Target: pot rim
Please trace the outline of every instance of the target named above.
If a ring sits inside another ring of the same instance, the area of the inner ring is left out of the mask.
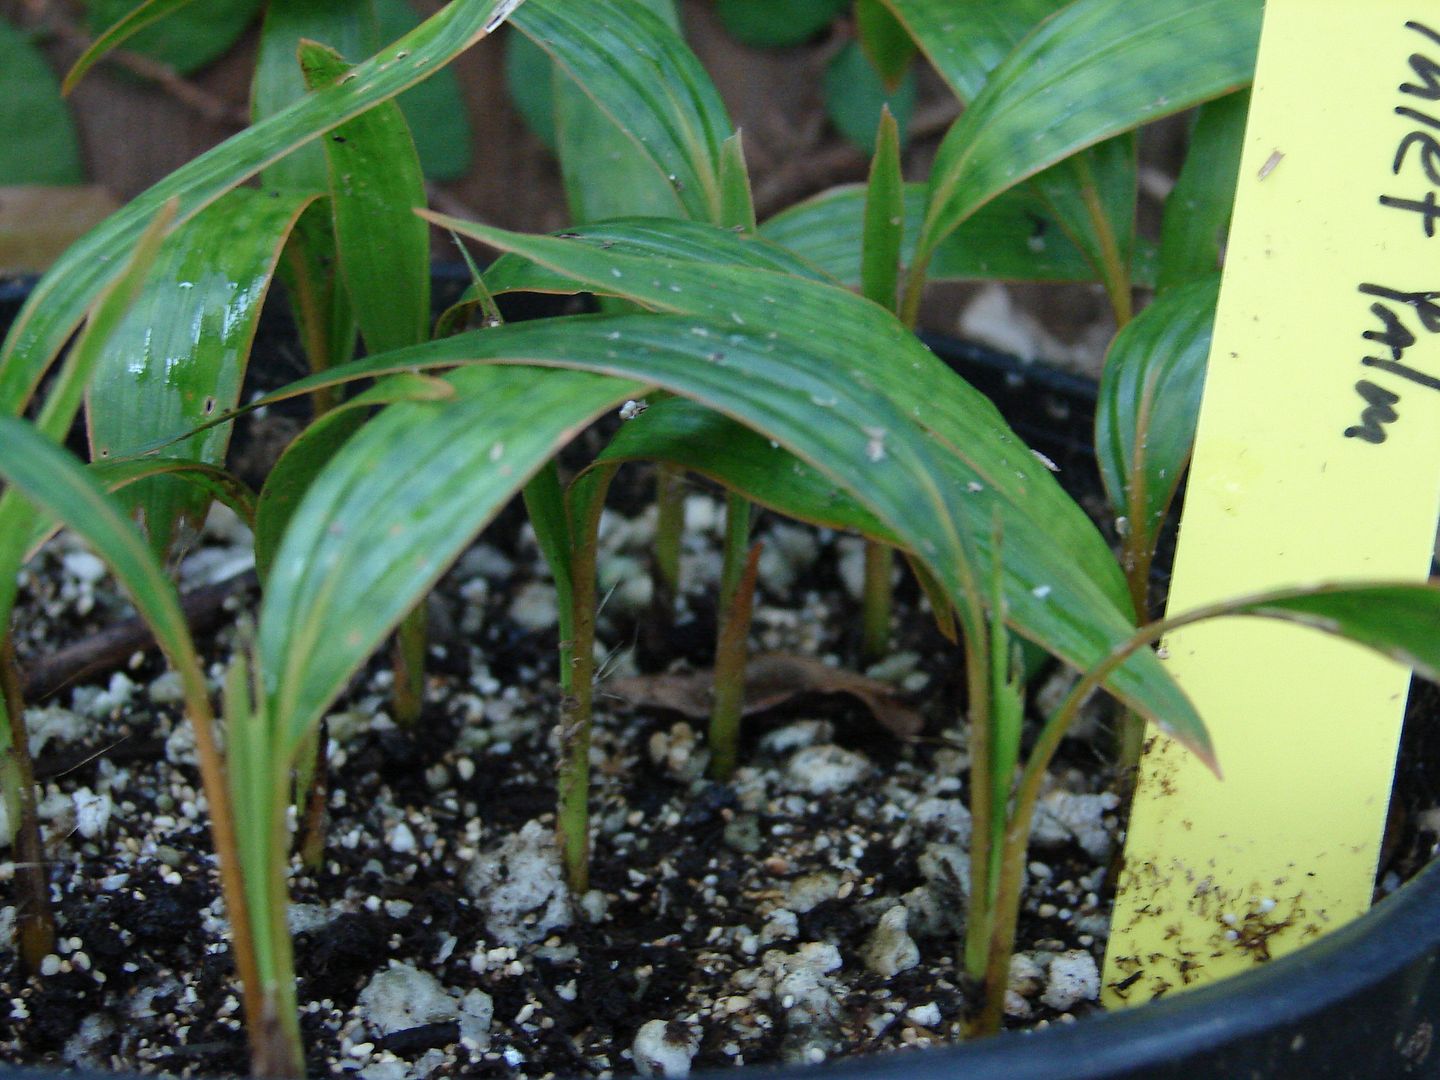
[[[1434,859],[1415,877],[1363,915],[1297,951],[1227,980],[1132,1008],[1092,1015],[1074,1024],[1055,1024],[1042,1031],[1009,1031],[987,1039],[915,1052],[904,1051],[834,1061],[823,1066],[829,1075],[850,1080],[903,1076],[908,1080],[948,1077],[1054,1080],[1060,1067],[1066,1080],[1097,1080],[1102,1077],[1141,1076],[1219,1046],[1277,1031],[1286,1042],[1301,1037],[1293,1052],[1304,1049],[1304,1020],[1374,995],[1387,982],[1404,978],[1416,965],[1433,965],[1440,948],[1440,859]],[[771,1068],[750,1074],[754,1076],[796,1076],[808,1071],[803,1067]]]

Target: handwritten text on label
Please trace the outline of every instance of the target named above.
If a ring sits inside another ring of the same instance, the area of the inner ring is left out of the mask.
[[[1380,330],[1367,330],[1361,336],[1388,348],[1391,356],[1365,356],[1361,364],[1434,390],[1440,390],[1440,379],[1401,362],[1406,350],[1418,341],[1406,320],[1407,314],[1427,334],[1440,333],[1440,291],[1407,291],[1370,283],[1360,284],[1358,292],[1376,298],[1369,310],[1380,322]],[[1385,195],[1378,197],[1381,206],[1419,214],[1426,237],[1434,237],[1440,208],[1435,189],[1440,186],[1440,128],[1440,117],[1400,104],[1394,112],[1434,130],[1418,128],[1407,133],[1398,144],[1391,171],[1398,176],[1411,156],[1433,186],[1421,200]],[[1398,419],[1399,392],[1369,379],[1361,379],[1354,386],[1364,404],[1358,423],[1345,428],[1344,436],[1373,444],[1383,443],[1387,437],[1386,426]],[[1426,101],[1440,102],[1440,62],[1419,52],[1410,54],[1409,65],[1419,82],[1402,82],[1398,92]],[[1424,24],[1408,20],[1406,27],[1427,39],[1434,46],[1440,47],[1440,34]]]

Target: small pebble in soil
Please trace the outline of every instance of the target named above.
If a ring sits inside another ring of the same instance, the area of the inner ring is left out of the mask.
[[[699,1048],[699,1035],[683,1022],[654,1019],[643,1024],[637,1033],[631,1049],[637,1071],[643,1076],[681,1077],[689,1074],[692,1061]]]
[[[1046,988],[1040,999],[1045,1004],[1058,1011],[1066,1011],[1082,1001],[1093,1001],[1098,997],[1100,988],[1100,976],[1094,957],[1086,950],[1069,950],[1051,959],[1048,967]]]
[[[883,978],[890,978],[917,965],[920,960],[920,951],[908,932],[909,911],[902,903],[889,909],[881,918],[875,929],[862,947],[862,957],[868,970]]]

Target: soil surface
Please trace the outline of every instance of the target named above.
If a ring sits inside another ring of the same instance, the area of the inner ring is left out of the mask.
[[[566,901],[553,848],[554,600],[517,514],[509,514],[458,564],[432,603],[433,663],[426,714],[412,731],[387,719],[389,671],[374,663],[328,720],[329,830],[323,866],[291,881],[300,997],[312,1072],[360,1069],[367,1078],[464,1074],[565,1075],[748,1062],[799,1061],[952,1039],[970,1001],[953,961],[964,908],[969,819],[961,779],[966,765],[953,658],[906,587],[895,654],[875,671],[926,719],[922,736],[902,741],[881,727],[861,702],[838,695],[806,695],[749,721],[742,767],[731,785],[708,781],[699,722],[627,705],[602,691],[595,743],[593,888],[574,907]],[[245,1070],[245,1050],[190,732],[179,719],[175,682],[154,657],[138,655],[102,683],[69,687],[30,712],[62,942],[40,976],[22,977],[13,951],[0,952],[0,1054],[9,1061],[207,1073]],[[1084,1013],[1097,990],[1103,865],[1113,846],[1115,798],[1076,772],[1058,778],[1034,864],[1016,1017],[1044,1022]],[[856,544],[777,520],[760,526],[768,545],[754,646],[840,662],[850,654]],[[62,536],[25,572],[21,651],[33,656],[122,615],[123,605],[92,555]],[[609,685],[636,675],[635,627],[649,616],[648,577],[636,572],[649,534],[646,518],[615,515],[606,525],[608,601],[601,626]],[[687,593],[668,655],[642,656],[649,667],[705,663],[712,638],[720,502],[699,490],[688,500]],[[244,528],[230,522],[185,567],[192,586],[244,569]],[[211,643],[217,679],[235,631],[227,628]]]
[[[554,600],[518,507],[510,509],[458,563],[431,601],[432,669],[424,718],[407,731],[388,719],[389,671],[373,662],[327,720],[328,834],[322,866],[294,869],[291,918],[309,1072],[392,1080],[453,1075],[527,1076],[652,1073],[743,1063],[806,1062],[955,1040],[974,998],[954,960],[965,913],[969,821],[958,665],[909,585],[902,582],[894,655],[870,672],[924,718],[921,735],[898,739],[857,698],[806,694],[748,720],[741,768],[730,785],[707,780],[702,722],[629,704],[602,688],[593,755],[595,845],[591,891],[569,904],[552,844],[555,740]],[[155,657],[138,653],[105,679],[65,688],[29,712],[61,942],[39,975],[23,976],[7,943],[0,952],[0,1060],[198,1074],[245,1072],[246,1051],[191,736],[179,715],[177,685]],[[1105,767],[1106,724],[1098,708],[1066,746],[1038,821],[1007,1015],[1014,1026],[1068,1022],[1095,1008],[1107,920],[1106,881],[1120,826]],[[699,488],[687,500],[686,591],[676,626],[659,647],[636,647],[652,611],[643,563],[651,531],[638,469],[605,525],[604,685],[634,688],[641,670],[702,668],[710,657],[722,503]],[[752,643],[756,651],[798,653],[840,666],[853,659],[857,543],[772,518],[757,530],[767,547]],[[24,573],[19,650],[39,657],[128,613],[97,559],[62,534]],[[190,588],[242,572],[250,561],[243,527],[219,514],[183,572]],[[1437,815],[1403,812],[1396,820],[1386,885],[1430,854]],[[1433,778],[1417,766],[1401,777],[1408,807],[1435,805]],[[217,684],[235,637],[233,617],[208,645]],[[255,599],[242,591],[226,603],[240,619]],[[9,942],[14,907],[1,907],[0,941]]]

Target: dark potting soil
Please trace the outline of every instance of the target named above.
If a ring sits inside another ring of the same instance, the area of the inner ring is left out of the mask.
[[[602,693],[595,743],[595,855],[590,893],[566,903],[552,849],[555,696],[552,599],[518,516],[509,512],[449,576],[432,603],[433,665],[425,714],[414,730],[400,730],[385,717],[388,671],[372,663],[329,719],[330,824],[322,868],[295,872],[291,887],[302,1025],[313,1075],[355,1071],[368,1078],[577,1075],[823,1059],[958,1039],[972,996],[954,961],[964,908],[966,764],[955,663],[909,586],[902,586],[895,655],[880,670],[925,717],[925,733],[907,741],[887,733],[855,700],[807,696],[749,722],[740,771],[731,785],[706,780],[701,722],[626,706]],[[101,683],[69,687],[31,712],[61,943],[40,974],[22,976],[13,950],[0,951],[0,1058],[8,1062],[207,1074],[244,1072],[247,1056],[193,751],[170,677],[153,657],[139,656]],[[1067,748],[1039,823],[1008,1010],[1013,1024],[1068,1022],[1093,1008],[1106,925],[1105,884],[1119,823],[1103,766],[1105,731],[1098,709]],[[770,547],[753,644],[844,661],[852,656],[854,546],[844,540],[768,519],[759,530]],[[62,536],[24,573],[20,649],[33,656],[117,618],[125,607],[90,555]],[[644,518],[613,517],[604,534],[612,590],[601,622],[611,681],[634,672],[625,650],[649,611],[639,561],[649,535]],[[1391,880],[1428,856],[1435,839],[1433,754],[1408,754],[1386,874]],[[688,502],[687,603],[712,593],[721,512],[716,498],[697,490]],[[224,521],[190,565],[191,582],[234,571],[244,560],[244,535]],[[676,642],[707,642],[713,618],[699,602]],[[210,643],[217,680],[234,632],[227,628]],[[1409,741],[1434,740],[1433,725],[1413,724]]]
[[[741,769],[731,785],[705,779],[702,722],[600,698],[595,754],[593,888],[573,906],[565,900],[553,851],[554,604],[531,541],[512,510],[461,560],[432,601],[432,669],[424,718],[401,731],[386,717],[389,671],[375,661],[329,718],[329,825],[323,866],[295,873],[291,888],[302,1021],[312,1073],[360,1070],[367,1077],[584,1074],[650,1068],[807,1060],[950,1040],[973,1001],[955,966],[969,827],[957,665],[909,585],[902,585],[895,654],[878,670],[925,719],[925,733],[903,741],[882,728],[860,702],[837,695],[803,696],[748,722]],[[0,1057],[8,1062],[205,1073],[244,1072],[246,1049],[189,728],[180,721],[176,683],[155,657],[138,655],[98,683],[68,686],[29,712],[61,940],[39,974],[24,976],[8,943],[15,909],[7,906],[0,964]],[[1104,938],[1103,881],[1117,823],[1103,780],[1060,770],[1035,855],[1014,1018],[1047,1023],[1085,1013],[1098,987],[1095,961]],[[844,662],[854,655],[852,580],[861,552],[852,541],[766,518],[758,533],[768,544],[753,646]],[[39,656],[119,618],[128,610],[93,555],[62,535],[24,573],[18,649]],[[607,604],[601,622],[609,681],[636,674],[629,647],[649,613],[643,562],[649,518],[615,515],[605,526]],[[687,501],[686,596],[674,642],[696,664],[709,657],[721,502],[698,488]],[[191,586],[245,565],[244,531],[221,515],[185,573]],[[235,633],[229,625],[209,642],[217,682]],[[255,599],[243,594],[227,602],[241,615]],[[687,657],[649,656],[650,667]]]
[[[433,644],[425,716],[402,731],[388,718],[389,671],[372,661],[328,719],[329,822],[322,866],[293,870],[291,919],[309,1072],[391,1080],[437,1076],[570,1076],[825,1059],[957,1040],[975,997],[956,964],[967,871],[966,749],[957,651],[941,639],[910,581],[900,584],[894,654],[874,671],[925,719],[922,734],[901,740],[845,695],[803,695],[747,722],[740,773],[724,786],[706,779],[703,720],[627,705],[604,689],[636,674],[708,664],[713,646],[721,503],[698,485],[687,503],[686,590],[675,626],[654,635],[645,565],[652,526],[643,470],[624,470],[603,535],[602,683],[593,756],[595,845],[591,891],[570,904],[553,853],[555,674],[554,598],[518,506],[506,510],[441,585],[430,605]],[[114,673],[65,686],[29,712],[60,942],[40,973],[23,975],[12,947],[13,898],[0,896],[0,1061],[203,1075],[246,1072],[247,1055],[194,752],[174,679],[153,655],[135,654]],[[1062,751],[1037,827],[1007,1014],[1013,1026],[1068,1022],[1094,1009],[1108,916],[1106,887],[1119,833],[1105,713],[1095,705]],[[855,541],[765,517],[757,532],[767,545],[751,647],[855,664],[859,546]],[[88,637],[130,612],[96,558],[62,534],[24,572],[16,643],[23,662]],[[1381,884],[1388,890],[1426,860],[1440,831],[1435,725],[1409,722]],[[1081,447],[1064,438],[1077,398],[1042,403],[1017,429],[1055,461],[1097,516],[1104,504]],[[243,530],[219,514],[185,572],[191,588],[244,571],[250,550]],[[239,466],[258,479],[289,431],[283,407],[236,436]],[[255,595],[241,591],[206,646],[216,687]],[[1417,692],[1411,715],[1433,716],[1434,692]],[[1064,689],[1063,677],[1041,676],[1041,701]],[[594,433],[572,451],[578,464],[603,443]],[[1014,372],[999,372],[992,393],[1015,385]]]

